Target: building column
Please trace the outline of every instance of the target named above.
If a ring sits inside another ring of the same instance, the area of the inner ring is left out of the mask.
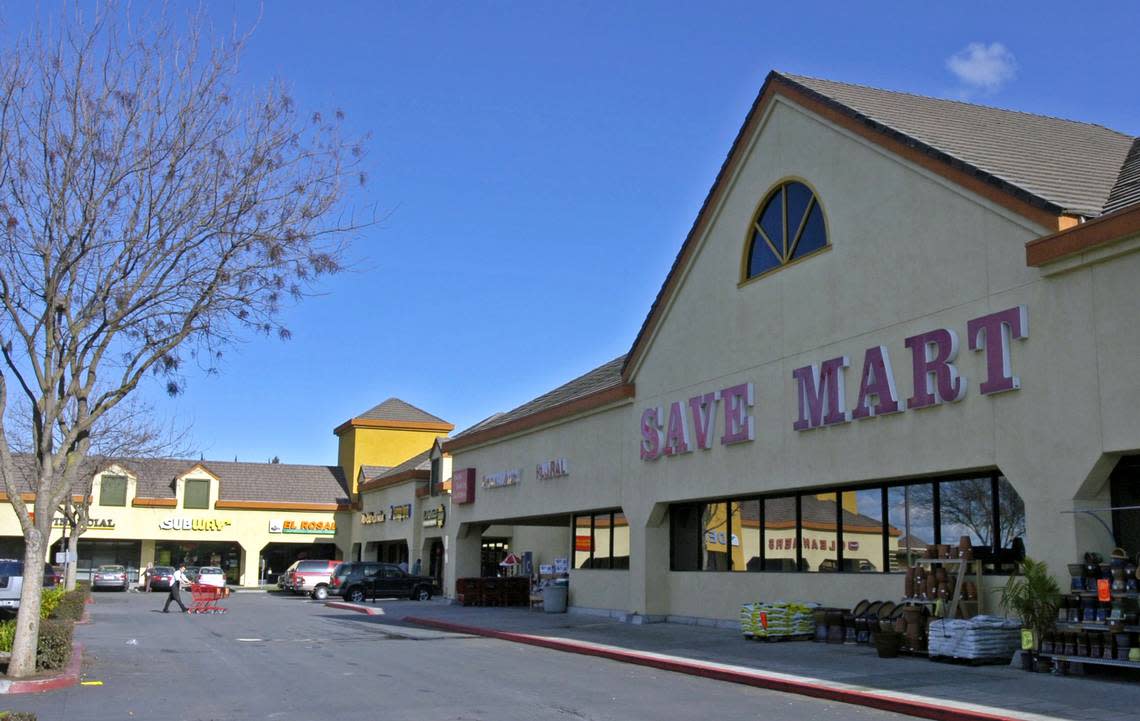
[[[241,543],[240,566],[239,585],[245,587],[258,587],[260,583],[260,554],[266,544],[259,542],[252,542],[252,545]]]
[[[455,598],[455,580],[460,578],[481,576],[481,560],[482,534],[490,525],[482,523],[460,523],[453,540],[449,537],[445,537],[444,563],[444,595]]]
[[[630,526],[629,612],[633,615],[634,622],[651,622],[662,621],[669,612],[669,602],[666,575],[669,569],[669,543],[668,504],[657,503],[650,506],[625,509]]]

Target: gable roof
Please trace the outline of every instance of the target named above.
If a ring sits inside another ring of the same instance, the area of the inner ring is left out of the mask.
[[[546,393],[507,412],[494,415],[444,442],[444,449],[449,453],[496,438],[524,430],[552,420],[633,396],[633,385],[623,383],[621,372],[626,356],[620,356]]]
[[[391,397],[361,414],[355,417],[359,419],[376,420],[391,420],[426,423],[447,423],[446,421],[406,402],[399,398]]]
[[[985,106],[796,75],[780,75],[785,79],[822,97],[860,118],[876,123],[1007,185],[1010,192],[1023,192],[1063,212],[1092,218],[1105,212],[1106,203],[1134,140],[1131,136],[1093,124]]]
[[[1110,213],[1140,202],[1140,137],[1132,142],[1129,153],[1122,166],[1120,172],[1104,207],[1104,213]]]
[[[357,427],[368,428],[390,428],[450,432],[454,425],[398,398],[392,397],[343,423],[334,429],[334,434],[339,435],[351,428]]]
[[[418,454],[368,480],[360,485],[360,493],[377,490],[404,483],[410,480],[422,480],[430,478],[431,462],[431,448]]]
[[[628,353],[621,373],[628,384],[649,340],[694,251],[726,189],[726,182],[743,161],[744,151],[774,98],[781,95],[829,121],[1052,231],[1074,226],[1078,220],[1067,213],[1083,211],[1095,215],[1101,213],[1121,175],[1133,141],[1132,137],[1094,125],[799,76],[772,71],[766,78],[729,151]],[[1084,189],[1066,179],[1067,173],[1092,186]],[[1029,154],[1023,161],[1015,157],[1022,149]],[[905,107],[905,111],[892,111],[892,103]],[[1090,160],[1086,154],[1103,154]],[[1018,138],[1023,133],[1037,138]]]

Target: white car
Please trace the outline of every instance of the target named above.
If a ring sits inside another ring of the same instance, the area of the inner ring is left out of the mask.
[[[221,587],[226,586],[226,581],[224,573],[220,567],[201,567],[199,571],[196,583]]]

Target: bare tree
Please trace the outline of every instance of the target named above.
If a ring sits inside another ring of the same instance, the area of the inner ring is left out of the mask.
[[[344,239],[355,223],[339,214],[349,180],[364,182],[356,168],[362,149],[341,135],[342,112],[302,116],[283,86],[275,83],[260,91],[240,92],[233,87],[244,36],[209,41],[197,16],[181,31],[167,17],[126,25],[118,8],[102,4],[92,19],[74,9],[49,31],[41,29],[13,44],[0,57],[0,396],[0,474],[24,533],[26,571],[9,676],[34,673],[42,578],[35,570],[44,560],[53,517],[88,471],[95,427],[152,375],[175,395],[184,383],[183,364],[192,360],[212,370],[224,346],[250,331],[289,337],[279,320],[282,302],[302,297],[320,276],[339,271]],[[30,474],[20,473],[2,420],[10,393],[25,398],[30,406]]]

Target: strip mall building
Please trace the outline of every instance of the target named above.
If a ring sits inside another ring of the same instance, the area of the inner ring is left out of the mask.
[[[1025,554],[1047,560],[1059,575],[1086,550],[1140,552],[1140,513],[1107,509],[1140,504],[1140,385],[1135,378],[1140,346],[1140,143],[1133,137],[1094,125],[776,73],[769,75],[628,355],[443,444],[453,463],[447,579],[481,574],[482,540],[497,527],[556,529],[547,546],[535,542],[536,563],[568,558],[572,606],[643,619],[682,618],[734,619],[745,600],[803,599],[843,607],[864,598],[900,598],[906,554],[967,537],[995,583]]]

